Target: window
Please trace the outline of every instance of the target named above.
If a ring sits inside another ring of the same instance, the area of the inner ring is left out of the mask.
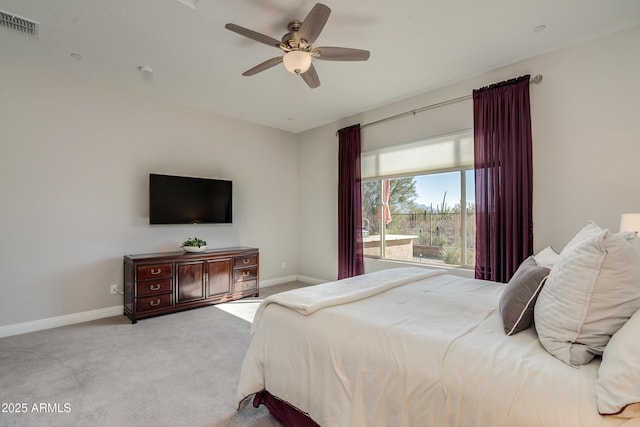
[[[475,262],[475,191],[473,165],[473,138],[470,130],[362,153],[362,230],[365,256],[404,261],[471,267]]]

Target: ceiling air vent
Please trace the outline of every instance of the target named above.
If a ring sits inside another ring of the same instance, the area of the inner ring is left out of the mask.
[[[1,26],[17,31],[37,37],[39,30],[39,23],[34,21],[29,20],[10,13],[6,12],[0,10],[0,26]]]

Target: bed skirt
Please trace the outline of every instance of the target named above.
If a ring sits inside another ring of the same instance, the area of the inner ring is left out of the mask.
[[[316,422],[311,419],[308,415],[284,401],[274,396],[265,390],[259,391],[261,392],[256,393],[253,402],[253,406],[257,409],[261,403],[268,409],[272,416],[278,420],[284,427],[321,427]]]

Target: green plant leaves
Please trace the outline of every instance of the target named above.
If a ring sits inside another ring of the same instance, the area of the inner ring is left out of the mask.
[[[207,244],[208,243],[204,240],[194,237],[195,238],[190,238],[183,242],[181,247],[186,247],[184,246],[191,247],[199,247],[206,246]]]

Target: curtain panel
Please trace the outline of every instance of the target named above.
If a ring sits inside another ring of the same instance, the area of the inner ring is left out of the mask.
[[[362,232],[361,181],[361,155],[360,124],[338,130],[339,157],[338,208],[338,279],[364,274]]]
[[[520,77],[473,91],[475,179],[476,193],[476,278],[508,283],[522,261],[533,253],[532,192],[532,145],[529,88],[530,75]]]

